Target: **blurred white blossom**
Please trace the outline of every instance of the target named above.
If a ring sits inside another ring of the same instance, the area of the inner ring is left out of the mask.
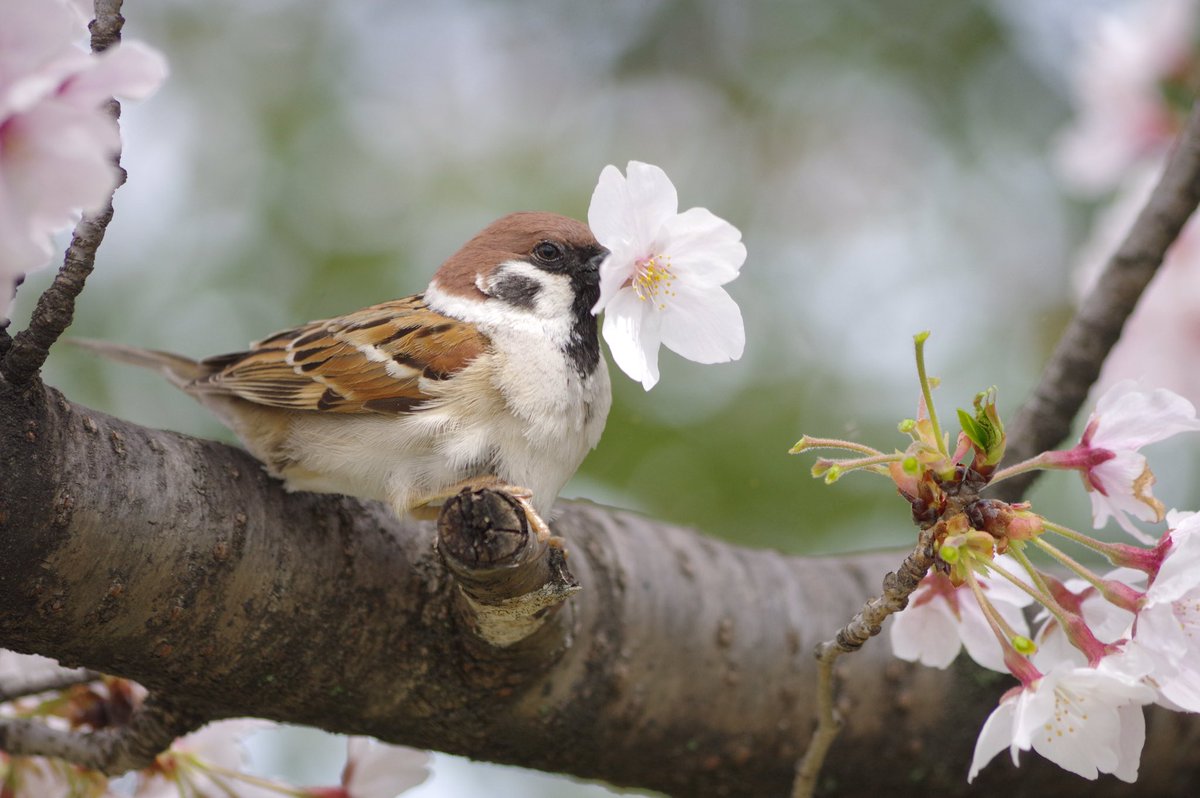
[[[355,736],[347,738],[347,758],[342,774],[340,786],[328,788],[311,788],[304,793],[311,798],[392,798],[424,782],[429,776],[428,753],[405,747],[390,745],[368,737]]]
[[[52,233],[71,225],[79,211],[93,211],[101,208],[118,179],[112,157],[119,147],[118,125],[102,107],[113,95],[131,99],[147,97],[162,83],[167,69],[162,55],[136,42],[126,42],[95,56],[77,43],[87,34],[77,7],[64,0],[0,0],[0,163],[0,319],[7,317],[15,283],[24,274],[47,265],[52,255]]]
[[[1077,115],[1058,141],[1057,159],[1061,176],[1076,190],[1092,194],[1111,190],[1121,184],[1133,168],[1146,161],[1157,162],[1168,146],[1178,126],[1177,116],[1164,96],[1164,88],[1173,79],[1183,79],[1195,60],[1196,0],[1150,0],[1146,2],[1124,4],[1096,16],[1091,34],[1085,38],[1072,76]]]

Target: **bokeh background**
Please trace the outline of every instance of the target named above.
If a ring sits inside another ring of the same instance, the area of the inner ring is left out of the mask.
[[[615,402],[604,438],[563,494],[626,507],[743,544],[811,554],[903,545],[913,537],[906,510],[883,480],[848,478],[831,487],[807,476],[812,458],[785,453],[802,433],[856,438],[885,449],[905,445],[894,424],[916,410],[910,335],[931,328],[929,359],[945,418],[990,384],[999,386],[1002,411],[1011,412],[1029,389],[1075,302],[1076,272],[1103,213],[1122,190],[1117,180],[1083,187],[1064,153],[1090,101],[1080,77],[1106,28],[1182,1],[994,0],[782,0],[775,2],[608,0],[602,3],[463,0],[423,3],[305,0],[162,0],[126,4],[127,32],[165,51],[173,73],[159,96],[124,110],[125,163],[130,175],[71,333],[203,356],[237,349],[278,329],[419,291],[440,262],[492,218],[517,209],[545,209],[583,218],[600,169],[634,159],[660,164],[677,184],[682,207],[704,205],[741,228],[750,254],[742,276],[728,287],[746,316],[747,353],[738,363],[703,367],[663,352],[663,381],[651,393],[614,371]],[[44,373],[73,400],[140,422],[233,442],[229,432],[158,377],[58,347]],[[409,795],[600,795],[604,789],[439,757],[434,780]],[[299,770],[311,784],[337,771],[341,749],[297,731],[289,743],[259,745],[264,768]],[[1186,444],[1160,446],[1158,492],[1169,506],[1195,506],[1194,458]],[[1041,483],[1033,499],[1070,525],[1091,526],[1077,478],[1060,474]],[[33,275],[17,297],[17,327],[49,274]]]

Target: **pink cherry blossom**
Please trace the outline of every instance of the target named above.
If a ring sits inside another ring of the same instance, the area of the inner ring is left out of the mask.
[[[1047,464],[1060,468],[1073,468],[1082,471],[1092,504],[1095,528],[1102,528],[1110,516],[1115,518],[1121,527],[1145,544],[1154,543],[1154,538],[1139,530],[1130,519],[1130,515],[1147,522],[1158,522],[1164,518],[1164,507],[1151,493],[1154,477],[1140,448],[1182,432],[1200,430],[1194,406],[1184,398],[1166,389],[1142,392],[1134,381],[1127,380],[1114,385],[1099,400],[1079,444],[1071,450],[1047,453],[1044,457]]]
[[[1142,705],[1154,701],[1155,691],[1136,677],[1102,662],[1100,668],[1079,667],[1063,661],[1032,683],[1008,692],[989,717],[980,733],[968,777],[970,782],[997,753],[1008,747],[1015,765],[1021,751],[1033,750],[1063,768],[1086,778],[1095,779],[1099,773],[1110,773],[1127,782],[1135,781],[1145,734]]]
[[[926,577],[910,597],[908,607],[893,616],[889,633],[893,653],[899,658],[943,669],[949,666],[964,648],[972,659],[982,666],[1001,672],[1007,672],[1002,649],[969,586],[965,584],[955,587],[945,575],[934,572]],[[1018,635],[1029,636],[1029,629],[1021,609],[1033,601],[1027,594],[1001,578],[979,576],[979,580],[987,598]],[[1005,567],[1010,573],[1020,571],[1019,566],[1011,562]]]
[[[0,320],[7,316],[15,282],[26,273],[47,265],[52,255],[52,234],[72,224],[79,211],[93,211],[102,206],[116,183],[117,171],[111,160],[119,145],[117,124],[102,107],[114,95],[135,100],[150,95],[166,76],[165,60],[156,52],[136,42],[128,42],[95,56],[76,43],[87,34],[76,8],[64,0],[0,0],[0,160]]]
[[[736,278],[747,254],[737,228],[703,208],[692,208],[679,214],[676,189],[661,168],[631,160],[624,177],[615,166],[606,166],[594,191],[588,215],[589,224],[598,241],[612,252],[600,267],[600,298],[592,313],[605,313],[602,332],[617,365],[649,391],[659,380],[658,353],[660,344],[697,363],[716,363],[739,359],[744,349],[744,329],[740,308],[721,286]]]
[[[1097,14],[1090,30],[1085,32],[1072,76],[1077,114],[1069,127],[1063,131],[1058,144],[1057,161],[1063,177],[1075,188],[1090,195],[1113,189],[1137,165],[1157,161],[1172,141],[1178,117],[1164,97],[1163,81],[1186,74],[1195,54],[1196,4],[1193,0],[1157,0],[1153,2],[1124,4]]]

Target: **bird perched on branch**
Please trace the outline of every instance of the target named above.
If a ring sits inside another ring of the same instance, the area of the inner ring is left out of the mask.
[[[465,487],[491,487],[507,491],[523,504],[532,526],[543,540],[549,534],[543,519],[561,488],[600,438],[611,403],[609,379],[591,310],[599,296],[599,266],[608,253],[583,223],[551,213],[525,212],[508,215],[489,225],[440,266],[425,292],[274,334],[243,351],[197,361],[178,355],[97,341],[78,342],[106,357],[157,369],[216,414],[288,489],[338,493],[387,501],[398,514],[430,515],[430,509]]]

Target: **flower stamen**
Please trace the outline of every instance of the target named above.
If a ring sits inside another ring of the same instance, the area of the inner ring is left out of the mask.
[[[643,301],[651,300],[659,310],[665,310],[667,299],[676,295],[671,289],[675,276],[671,269],[671,260],[669,255],[657,253],[636,261],[636,271],[630,282],[638,298]]]

